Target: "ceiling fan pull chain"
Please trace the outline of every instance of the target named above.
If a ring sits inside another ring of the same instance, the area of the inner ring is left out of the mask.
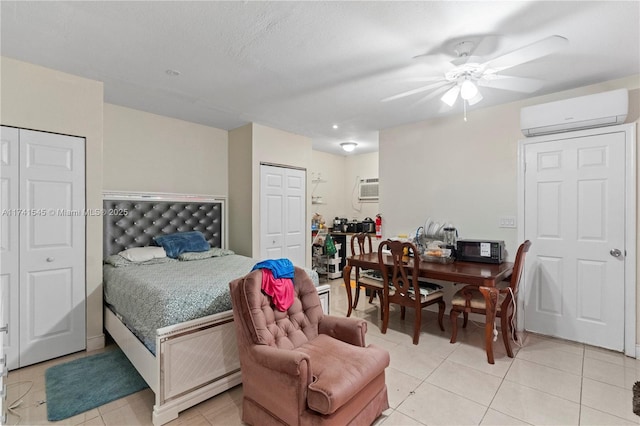
[[[464,117],[464,121],[467,122],[467,100],[463,99],[463,105]]]

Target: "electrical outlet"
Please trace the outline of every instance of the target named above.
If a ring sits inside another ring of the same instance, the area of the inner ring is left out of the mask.
[[[502,228],[516,228],[516,217],[514,216],[500,216],[499,219],[499,227]]]

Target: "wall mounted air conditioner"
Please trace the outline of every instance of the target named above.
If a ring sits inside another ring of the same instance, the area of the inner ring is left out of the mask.
[[[378,200],[379,196],[379,178],[370,178],[368,179],[361,179],[359,182],[359,200],[364,201],[373,201]]]
[[[521,108],[521,131],[526,136],[532,136],[605,126],[620,124],[624,123],[628,112],[628,92],[626,88],[605,92]]]

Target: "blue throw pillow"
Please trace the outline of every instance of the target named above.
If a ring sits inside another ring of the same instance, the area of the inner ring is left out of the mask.
[[[153,237],[153,239],[156,244],[164,248],[167,256],[174,259],[184,252],[200,252],[209,250],[210,246],[202,233],[198,231],[191,231]]]

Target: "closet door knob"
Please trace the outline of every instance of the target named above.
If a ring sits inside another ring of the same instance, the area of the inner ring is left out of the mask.
[[[53,257],[47,257],[46,260],[48,262],[52,262],[56,259]]]

